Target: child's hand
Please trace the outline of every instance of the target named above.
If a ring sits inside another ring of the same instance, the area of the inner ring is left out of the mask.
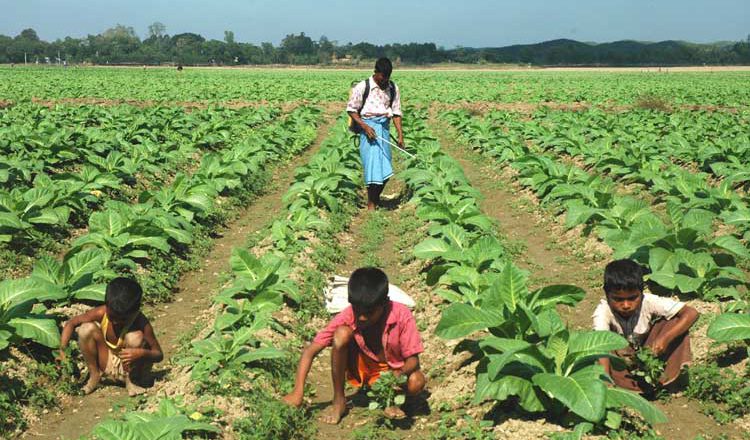
[[[659,356],[663,354],[666,349],[667,344],[665,342],[662,338],[657,338],[650,346],[651,349],[655,356]]]
[[[66,361],[67,359],[65,352],[63,348],[60,348],[58,352],[58,354],[55,359],[59,362],[61,363]]]
[[[145,350],[141,348],[126,348],[120,352],[119,356],[122,361],[124,367],[129,370],[131,364],[145,356]]]
[[[299,407],[302,403],[303,398],[301,397],[303,396],[298,395],[293,392],[288,394],[282,398],[282,401],[288,405],[295,407]]]

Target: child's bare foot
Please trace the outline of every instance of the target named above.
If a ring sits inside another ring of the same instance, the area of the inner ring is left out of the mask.
[[[130,397],[133,397],[142,394],[146,393],[146,389],[138,385],[137,385],[131,381],[126,381],[126,388]]]
[[[405,418],[406,416],[405,412],[400,408],[397,406],[392,406],[384,409],[384,414],[386,418],[390,419],[399,420]]]
[[[101,372],[91,372],[88,380],[86,384],[84,385],[82,390],[85,395],[91,394],[98,386],[100,382],[101,378]]]
[[[334,400],[331,406],[321,418],[320,420],[325,423],[334,425],[338,424],[347,412],[347,407],[345,398],[340,400]]]

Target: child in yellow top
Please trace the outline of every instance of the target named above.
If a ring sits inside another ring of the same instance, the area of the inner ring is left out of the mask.
[[[105,304],[94,308],[83,314],[71,318],[64,326],[61,337],[60,358],[64,358],[64,349],[68,344],[74,330],[78,329],[78,341],[80,350],[88,365],[90,377],[83,389],[85,395],[94,392],[104,374],[114,380],[124,382],[130,397],[146,391],[141,386],[153,363],[163,361],[163,353],[149,321],[140,311],[142,290],[138,283],[126,278],[116,278],[107,285],[105,296]]]

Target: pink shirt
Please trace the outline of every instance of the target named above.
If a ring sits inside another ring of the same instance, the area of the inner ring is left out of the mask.
[[[423,347],[416,325],[415,320],[410,310],[404,305],[390,300],[390,311],[388,315],[382,341],[386,360],[390,368],[395,369],[403,367],[405,359],[423,352]],[[366,344],[363,335],[358,331],[352,307],[348,306],[333,318],[326,327],[315,336],[313,342],[327,347],[331,345],[334,333],[339,326],[348,325],[354,332],[354,339],[360,350],[374,361],[378,361],[376,354],[372,352]]]
[[[390,104],[390,84],[384,90],[379,87],[372,77],[367,80],[370,84],[370,91],[366,102],[362,108],[361,115],[364,118],[369,118],[383,116],[389,117],[402,116],[400,98],[400,92],[398,87],[394,82],[395,92],[392,108]],[[365,82],[362,81],[353,88],[347,107],[346,112],[357,112],[362,104],[365,87]]]

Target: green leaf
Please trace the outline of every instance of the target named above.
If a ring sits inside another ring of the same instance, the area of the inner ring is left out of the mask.
[[[663,412],[639,395],[627,390],[615,387],[608,387],[606,395],[606,406],[609,408],[629,408],[637,411],[649,424],[667,423],[667,419]]]
[[[497,293],[506,307],[512,312],[515,312],[518,303],[524,301],[528,293],[526,286],[526,280],[523,272],[510,262],[507,262],[500,275],[499,279],[493,284],[493,288]]]
[[[46,319],[29,317],[27,318],[13,318],[7,323],[14,328],[19,336],[24,338],[33,340],[41,344],[51,348],[55,348],[59,347],[60,339],[60,333],[56,321],[50,319]]]
[[[99,248],[91,248],[72,254],[68,254],[63,262],[63,276],[67,284],[74,284],[80,279],[86,275],[93,274],[103,269],[104,259],[104,254]]]
[[[750,339],[750,314],[728,313],[724,313],[715,318],[708,327],[707,336],[719,342],[726,342]]]
[[[741,257],[745,259],[750,259],[750,252],[738,239],[730,235],[726,235],[715,238],[710,244],[718,247],[727,251],[731,254]]]
[[[466,336],[476,331],[497,326],[503,323],[503,317],[498,313],[479,309],[466,304],[455,303],[449,306],[443,311],[440,321],[435,331],[438,336],[448,339],[454,339]]]
[[[245,249],[235,248],[230,259],[230,263],[233,271],[236,275],[247,277],[256,281],[259,277],[259,273],[264,269],[260,259],[257,258]]]
[[[506,400],[511,396],[518,396],[521,407],[530,412],[539,412],[545,410],[545,406],[535,392],[533,384],[529,380],[510,375],[501,377],[499,380],[493,381],[489,380],[486,373],[479,373],[477,376],[476,393],[474,403],[480,403],[489,399],[497,400],[501,402]]]
[[[272,347],[261,347],[239,356],[235,360],[235,362],[246,364],[260,360],[274,359],[278,359],[287,357],[287,353],[282,350],[277,349]]]
[[[104,302],[106,288],[106,284],[93,284],[91,285],[85,286],[73,292],[72,293],[72,297],[78,300],[89,300],[93,301]]]
[[[585,297],[585,291],[579,287],[571,285],[551,285],[537,290],[532,293],[531,307],[535,309],[544,308],[550,305],[555,306],[559,304],[574,306]]]
[[[532,381],[549,395],[562,403],[573,412],[588,421],[596,423],[603,419],[605,412],[606,387],[603,381],[591,376],[580,376],[572,375],[567,377],[549,373],[540,373],[533,376]]]
[[[43,280],[32,278],[25,278],[23,279],[11,279],[0,282],[0,309],[7,309],[13,306],[27,301],[38,302],[50,300],[57,300],[66,298],[66,294],[62,289]]]
[[[600,353],[605,354],[611,351],[621,349],[627,346],[627,342],[621,335],[608,331],[584,331],[582,332],[573,332],[570,337],[569,342],[569,353],[573,354],[580,353]]]
[[[450,250],[452,247],[443,240],[434,238],[428,238],[415,246],[413,252],[415,257],[424,260],[430,260],[441,256]]]

